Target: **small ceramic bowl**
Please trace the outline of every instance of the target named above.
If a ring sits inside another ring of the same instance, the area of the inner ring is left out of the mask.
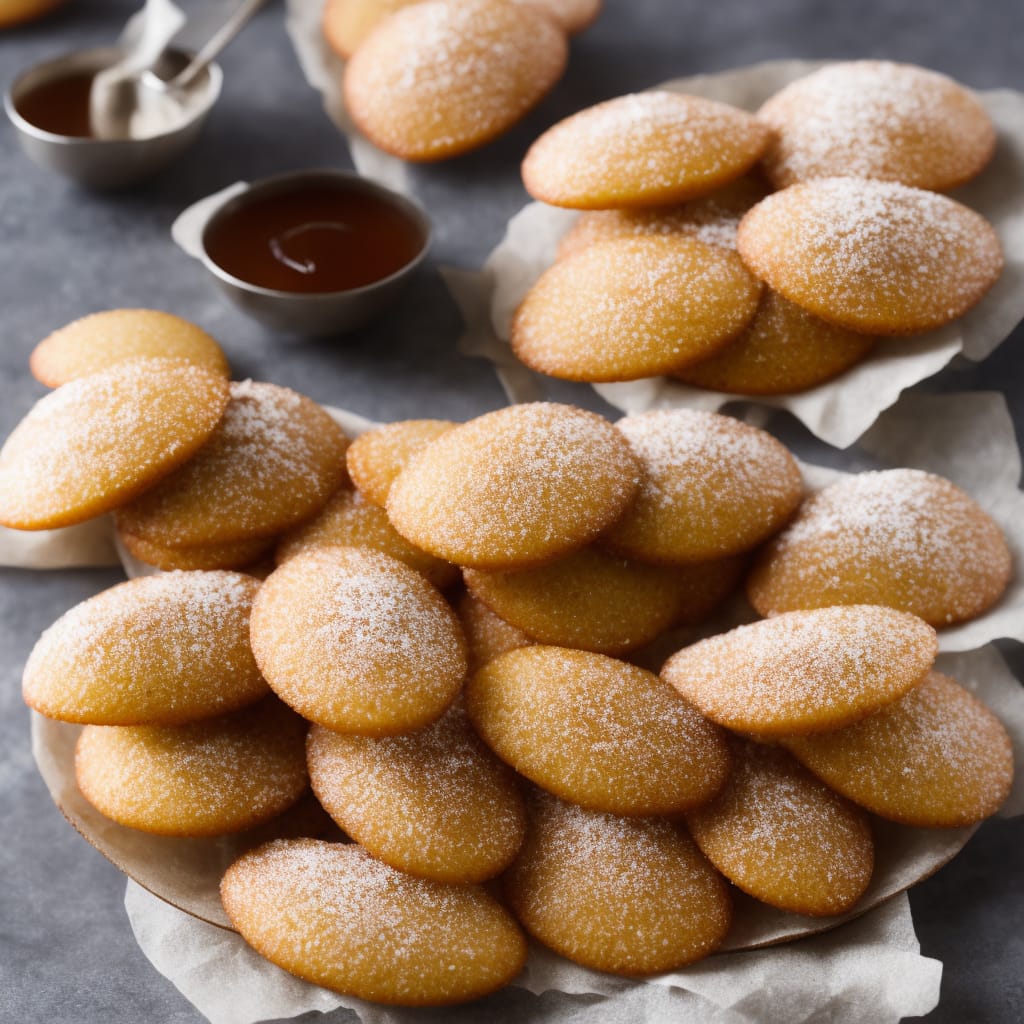
[[[431,223],[424,209],[413,200],[357,174],[335,170],[309,170],[283,174],[251,183],[238,183],[198,202],[181,213],[171,229],[175,241],[190,255],[201,262],[218,287],[245,313],[278,331],[316,337],[344,334],[358,329],[388,309],[428,254],[431,238]],[[260,286],[235,276],[212,259],[206,243],[220,221],[246,205],[279,194],[301,190],[304,186],[343,189],[349,193],[362,193],[384,203],[407,220],[421,241],[413,256],[395,271],[366,285],[338,291],[312,292],[284,291]]]
[[[115,47],[78,51],[34,66],[17,77],[4,95],[5,112],[17,131],[22,148],[36,164],[93,189],[116,189],[135,184],[153,176],[180,155],[195,142],[221,91],[223,73],[216,64],[211,64],[200,74],[194,87],[199,95],[187,121],[173,129],[157,135],[138,139],[109,139],[63,135],[44,130],[24,118],[18,104],[41,85],[69,75],[100,71],[115,64],[122,54]],[[155,70],[162,77],[169,77],[185,66],[191,55],[170,49],[162,58]]]

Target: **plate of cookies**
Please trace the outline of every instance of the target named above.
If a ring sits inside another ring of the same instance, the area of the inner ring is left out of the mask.
[[[539,375],[591,383],[607,401],[627,413],[681,406],[713,410],[736,400],[787,409],[820,438],[840,448],[849,446],[910,386],[938,372],[958,355],[984,359],[1023,318],[1024,237],[1017,214],[1024,147],[1024,97],[1005,89],[974,95],[945,76],[909,65],[870,60],[831,64],[785,61],[665,83],[647,93],[619,97],[570,116],[537,138],[522,163],[523,183],[536,200],[512,219],[505,239],[491,255],[474,291],[490,294],[490,315],[474,317],[462,347],[506,366],[510,353]],[[511,397],[525,398],[538,384],[521,378]]]
[[[1024,739],[1019,687],[993,649],[937,658],[941,630],[961,620],[979,621],[1007,595],[1012,551],[996,519],[951,481],[929,477],[886,491],[869,472],[856,499],[882,525],[870,543],[832,550],[821,522],[838,518],[826,498],[804,503],[807,473],[774,436],[730,417],[694,410],[657,410],[612,423],[589,411],[550,401],[509,406],[460,424],[431,419],[373,426],[273,384],[229,381],[221,365],[135,349],[113,364],[63,371],[0,451],[4,525],[31,532],[111,514],[122,548],[153,568],[70,609],[39,638],[24,672],[36,757],[53,797],[74,826],[127,874],[166,902],[242,936],[261,956],[299,978],[351,998],[409,1006],[466,1002],[516,981],[535,943],[576,971],[663,979],[716,951],[750,949],[816,933],[863,913],[941,867],[1013,795],[1015,749]],[[906,550],[908,534],[926,539],[940,568],[969,544],[971,557],[938,582],[930,559]],[[105,424],[116,415],[127,428],[112,447]],[[976,694],[998,703],[1002,722]]]

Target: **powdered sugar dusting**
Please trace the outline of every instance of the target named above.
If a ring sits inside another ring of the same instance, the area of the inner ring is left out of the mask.
[[[257,660],[270,685],[285,700],[311,720],[350,731],[376,734],[409,731],[436,719],[454,696],[467,669],[464,642],[455,615],[437,592],[410,568],[383,554],[353,547],[299,555],[273,573],[258,593],[252,617],[252,641]]]
[[[190,456],[206,440],[223,412],[227,396],[227,383],[209,371],[176,360],[140,359],[123,362],[109,370],[70,382],[40,400],[10,435],[0,452],[0,522],[23,530],[74,524],[107,511],[131,497]]]
[[[882,333],[907,333],[940,325],[959,316],[976,303],[999,277],[1004,260],[995,230],[981,215],[942,195],[897,184],[837,176],[796,185],[767,197],[743,218],[738,235],[739,253],[756,274],[787,298],[817,314],[851,328]]]
[[[216,431],[193,459],[130,506],[118,511],[118,525],[126,531],[162,545],[212,544],[270,535],[317,511],[345,477],[344,456],[347,439],[331,418],[315,402],[289,389],[249,380],[231,384],[231,400]]]
[[[701,802],[719,788],[727,770],[727,755],[720,733],[651,673],[601,655],[553,647],[531,646],[507,652],[484,667],[467,683],[467,707],[475,726],[496,753],[537,784],[563,798],[602,810],[635,814],[669,813]]]
[[[591,245],[568,260],[556,262],[535,284],[519,307],[511,324],[510,343],[519,359],[533,368],[563,379],[594,381],[631,380],[670,370],[710,355],[738,333],[754,315],[761,288],[734,252],[678,234],[659,237],[619,238]]]
[[[400,10],[368,38],[347,64],[344,84],[347,106],[361,129],[380,147],[411,159],[438,159],[481,144],[511,125],[535,105],[561,75],[568,55],[564,31],[549,17],[529,5],[501,3],[494,0],[430,0]]]
[[[950,78],[923,68],[881,61],[835,63],[798,80],[768,100],[757,116],[777,131],[776,139],[766,155],[765,166],[779,188],[815,177],[827,177],[839,174],[896,181],[923,188],[944,190],[970,179],[987,161],[995,145],[995,129],[981,104]]]
[[[235,862],[226,874],[220,891],[230,918],[249,941],[274,962],[306,978],[340,991],[390,1003],[444,1003],[472,998],[500,987],[519,971],[525,958],[525,942],[507,913],[479,887],[448,885],[409,876],[373,859],[359,846],[324,843],[308,839],[272,842]]]
[[[580,547],[616,518],[633,497],[640,471],[627,445],[611,425],[594,413],[554,403],[534,403],[514,406],[484,415],[444,434],[414,459],[394,483],[388,502],[388,514],[397,530],[416,545],[459,564],[498,568],[537,563]]]
[[[770,132],[751,115],[737,108],[699,97],[661,91],[625,95],[586,109],[555,125],[534,143],[523,162],[523,180],[533,197],[558,205],[596,209],[667,202],[703,194],[739,176],[755,162],[768,143]]]
[[[160,834],[188,836],[216,835],[241,830],[276,816],[297,800],[308,784],[303,751],[306,724],[271,697],[248,710],[187,725],[118,727],[89,726],[82,732],[76,754],[76,769],[82,793],[104,814],[125,825]]]
[[[729,555],[748,549],[780,527],[799,503],[802,485],[798,467],[788,450],[769,434],[726,416],[693,410],[672,409],[625,417],[616,424],[644,465],[644,475],[635,504],[604,538],[605,543],[633,557],[672,561],[700,561]]]
[[[911,468],[858,474],[836,483],[809,499],[786,530],[766,549],[747,586],[761,614],[830,604],[867,603],[888,604],[916,614],[937,626],[976,616],[998,598],[1011,574],[1011,555],[998,525],[964,492],[939,476]]]
[[[525,813],[511,772],[489,752],[470,726],[459,701],[434,724],[409,735],[382,739],[342,735],[316,726],[309,735],[308,758],[312,784],[319,800],[347,833],[389,864],[418,875],[456,882],[481,881],[500,872],[513,857],[525,833]]]
[[[174,572],[127,581],[74,607],[42,634],[30,657],[24,673],[24,698],[41,713],[66,720],[113,725],[157,721],[169,724],[207,716],[247,704],[268,692],[256,667],[248,642],[249,613],[259,582],[245,575],[225,572]]]
[[[733,745],[733,771],[722,792],[709,804],[687,814],[687,822],[702,852],[735,884],[758,899],[797,913],[838,914],[852,907],[870,881],[873,864],[873,843],[867,817],[804,770],[782,749],[736,740]]]
[[[789,613],[738,628],[687,647],[669,659],[661,675],[711,719],[737,731],[775,735],[806,733],[837,728],[870,714],[904,694],[917,683],[932,664],[938,647],[934,630],[915,616],[887,608],[861,605]]]

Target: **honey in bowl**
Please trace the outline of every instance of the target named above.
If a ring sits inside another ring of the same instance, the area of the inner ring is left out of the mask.
[[[95,69],[74,72],[42,82],[15,100],[15,108],[23,119],[41,130],[58,135],[77,138],[90,138],[94,136],[90,115],[90,90],[96,74]]]
[[[413,262],[426,246],[427,234],[423,224],[394,200],[381,196],[361,182],[327,175],[321,179],[299,179],[267,192],[247,195],[225,207],[208,225],[203,238],[206,254],[219,268],[237,279],[262,288],[288,293],[319,294],[353,290],[384,280]]]

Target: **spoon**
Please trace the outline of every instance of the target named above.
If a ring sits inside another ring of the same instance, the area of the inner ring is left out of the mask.
[[[244,0],[188,64],[169,79],[165,79],[153,70],[178,26],[168,33],[171,23],[157,14],[160,0],[147,0],[143,35],[144,45],[123,64],[110,71],[106,80],[99,75],[91,96],[91,115],[96,136],[108,139],[147,138],[175,129],[188,114],[189,88],[267,0]]]

